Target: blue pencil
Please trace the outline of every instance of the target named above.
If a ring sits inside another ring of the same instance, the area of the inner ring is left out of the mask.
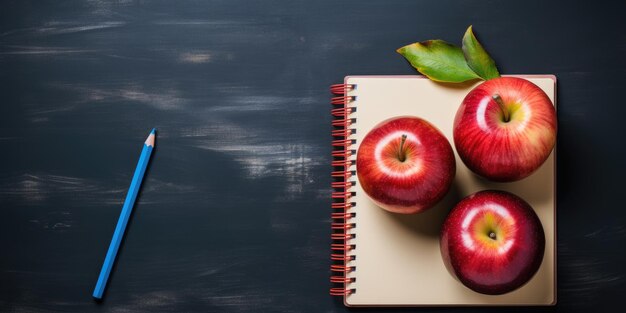
[[[140,187],[155,144],[156,128],[152,130],[145,142],[130,186],[116,227],[98,279],[97,283],[93,292],[93,297],[98,300],[102,298],[111,270],[113,265],[121,242],[128,222]]]

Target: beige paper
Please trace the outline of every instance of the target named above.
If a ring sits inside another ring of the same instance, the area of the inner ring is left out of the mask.
[[[432,305],[550,305],[556,303],[555,198],[555,164],[554,151],[540,169],[529,177],[515,183],[495,183],[484,180],[471,173],[459,158],[455,150],[457,169],[454,184],[446,197],[435,207],[421,214],[407,216],[386,212],[375,205],[362,190],[359,183],[351,190],[357,192],[353,200],[357,205],[349,211],[358,213],[351,221],[357,224],[352,231],[357,236],[349,242],[356,245],[354,252],[356,259],[347,263],[357,269],[348,276],[356,277],[356,281],[348,284],[348,288],[356,288],[356,293],[345,297],[345,304],[351,306],[409,306]],[[507,294],[495,296],[479,294],[467,288],[448,273],[441,258],[439,246],[439,231],[447,213],[462,198],[474,192],[487,189],[498,189],[513,192],[529,202],[539,216],[546,235],[545,256],[537,274],[524,286]],[[357,106],[357,111],[350,116],[358,120],[354,126],[358,131],[351,138],[356,139],[356,144],[351,147],[358,150],[358,145],[371,128],[385,119],[401,115],[414,115],[425,119],[439,128],[453,144],[452,131],[456,110],[467,93],[478,83],[459,86],[449,86],[433,82],[421,76],[350,76],[345,79],[345,83],[358,85],[349,95],[358,97],[350,106]],[[555,104],[556,77],[547,75],[526,75],[525,77],[543,89]]]

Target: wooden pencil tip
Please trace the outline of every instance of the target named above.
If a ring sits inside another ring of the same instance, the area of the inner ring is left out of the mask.
[[[148,146],[154,147],[155,146],[156,128],[153,128],[151,132],[144,143]]]

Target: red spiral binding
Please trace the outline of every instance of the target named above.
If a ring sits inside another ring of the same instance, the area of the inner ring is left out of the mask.
[[[354,279],[352,278],[347,278],[343,276],[331,276],[331,282],[335,283],[339,283],[346,284],[354,281]]]
[[[349,179],[351,176],[351,172],[346,172],[342,170],[343,171],[335,171],[331,172],[331,176],[334,177],[343,177],[345,179]]]
[[[353,142],[353,140],[349,139],[343,139],[339,140],[334,140],[332,141],[332,145],[336,147],[345,147],[351,145]]]
[[[350,169],[354,164],[353,156],[356,152],[350,147],[356,142],[349,137],[355,132],[350,126],[357,121],[349,116],[357,110],[349,105],[355,101],[356,97],[347,93],[357,87],[352,84],[337,84],[331,86],[330,91],[335,95],[331,100],[331,104],[336,107],[331,110],[333,130],[331,134],[333,138],[332,145],[333,149],[332,154],[333,160],[331,164],[334,169],[331,174],[333,181],[331,185],[333,191],[331,195],[332,200],[331,227],[332,232],[331,257],[332,263],[330,272],[339,273],[330,277],[331,283],[342,285],[338,287],[334,286],[330,289],[330,294],[334,296],[347,296],[357,291],[349,286],[356,280],[352,277],[347,275],[357,269],[353,266],[349,266],[349,262],[357,257],[352,253],[356,246],[349,241],[356,237],[351,231],[357,225],[349,221],[357,215],[349,211],[356,205],[350,200],[355,194],[349,189],[355,185],[352,179],[354,172]]]
[[[332,193],[331,197],[335,199],[349,199],[352,195],[352,193],[348,191],[344,191],[342,192],[332,192]]]
[[[331,288],[330,293],[333,296],[345,296],[349,295],[354,292],[353,291],[352,289],[338,288]]]
[[[352,187],[353,185],[353,183],[348,181],[348,182],[343,181],[339,181],[337,182],[333,182],[332,181],[331,186],[333,189],[340,188],[346,189]]]
[[[331,134],[332,134],[333,137],[348,137],[351,133],[352,135],[352,130],[350,129],[336,129],[338,130],[333,130]]]
[[[349,202],[336,202],[331,204],[333,209],[338,209],[347,210],[352,207],[352,204]]]
[[[331,222],[331,229],[350,229],[355,227],[355,224],[353,223],[337,223],[333,222],[332,224]]]
[[[331,163],[333,167],[340,167],[344,166],[345,167],[349,167],[353,165],[353,164],[352,160],[334,160],[336,161],[332,161],[332,163]]]
[[[332,156],[340,158],[338,157],[348,158],[352,156],[353,152],[352,150],[345,149],[343,150],[338,150],[332,151]]]
[[[348,219],[353,217],[355,216],[351,213],[338,212],[334,212],[331,214],[331,218],[334,219]],[[333,248],[331,249],[335,250],[337,250],[333,247],[338,244],[332,244]],[[345,247],[344,245],[341,246]]]
[[[332,94],[339,95],[345,95],[347,92],[352,90],[355,89],[355,85],[351,84],[333,84],[335,85],[331,85],[330,89]]]
[[[352,123],[352,119],[338,119],[332,121],[332,126],[339,127],[349,127]],[[346,128],[342,129],[345,130]]]
[[[354,267],[351,267],[343,265],[331,265],[331,271],[335,272],[348,273],[354,271]]]

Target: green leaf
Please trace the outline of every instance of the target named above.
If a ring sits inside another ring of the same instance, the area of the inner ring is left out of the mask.
[[[418,71],[432,80],[440,82],[462,82],[474,79],[480,78],[467,64],[463,55],[461,48],[441,40],[430,40],[416,43],[399,48],[397,52],[404,56]]]
[[[499,77],[500,75],[494,61],[485,50],[476,38],[472,30],[472,26],[469,26],[463,37],[462,46],[463,53],[469,67],[482,78],[486,80]]]

